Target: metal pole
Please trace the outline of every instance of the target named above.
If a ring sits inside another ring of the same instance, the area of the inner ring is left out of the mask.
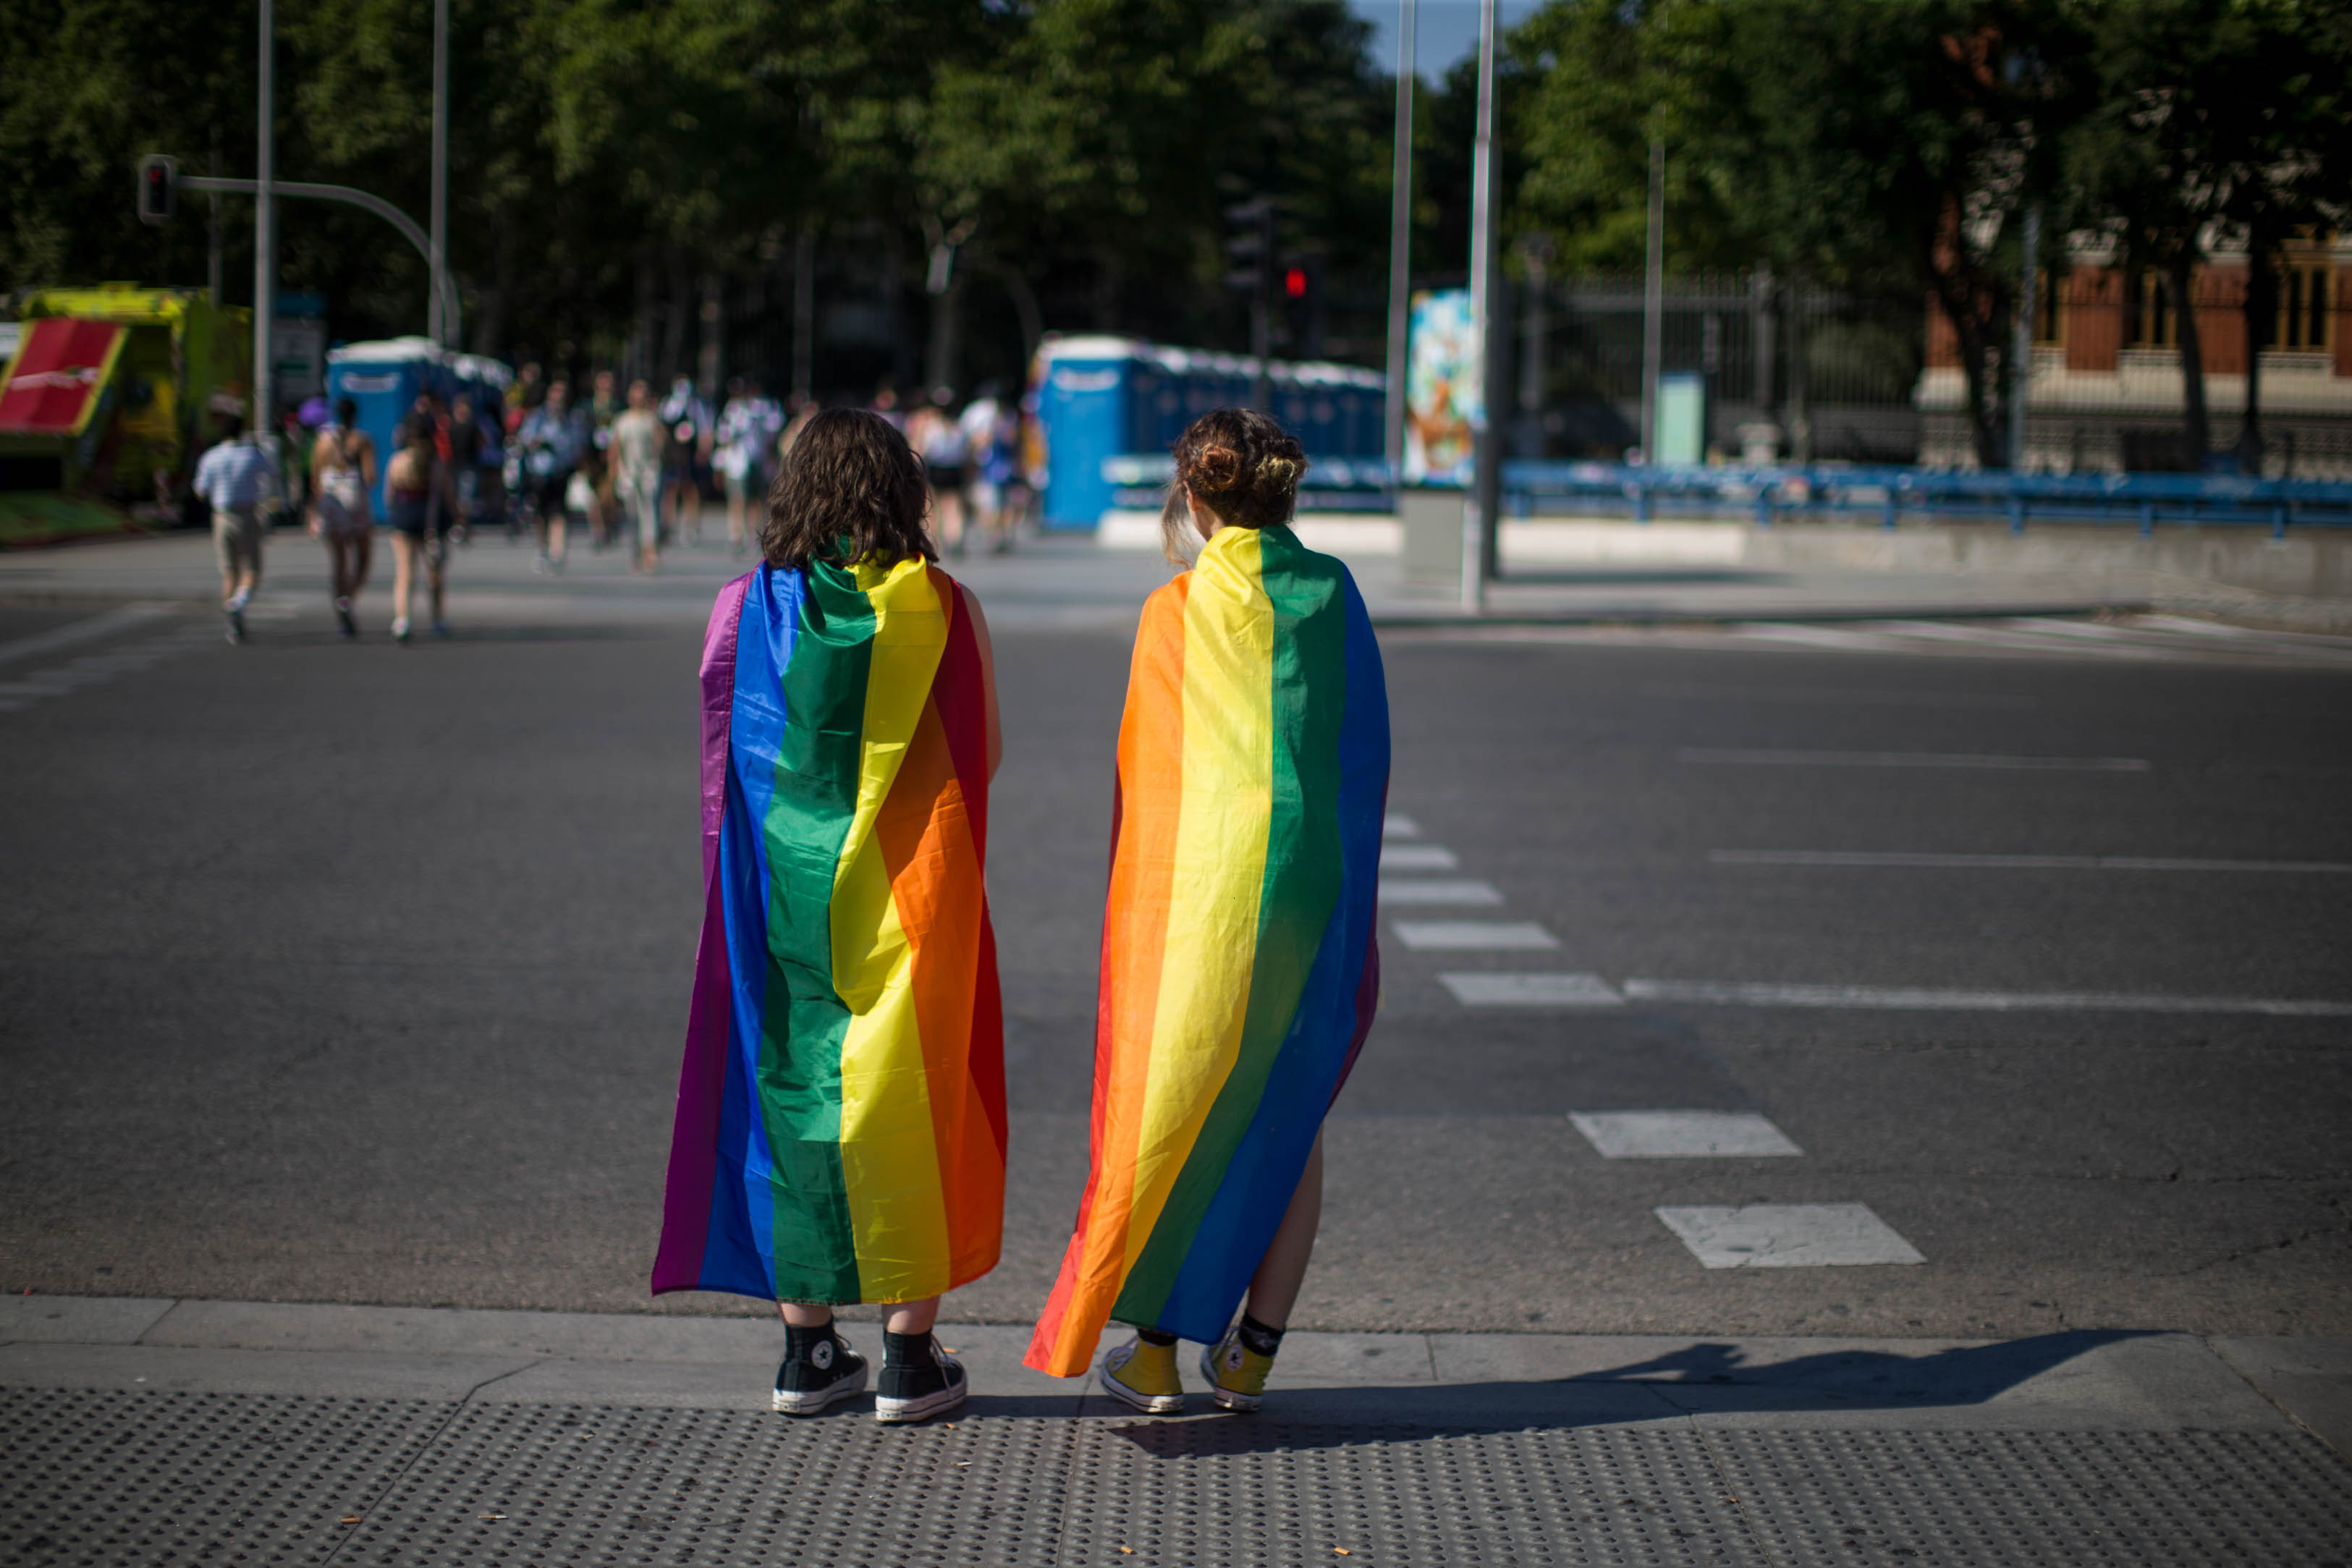
[[[1402,478],[1408,371],[1412,215],[1412,152],[1415,46],[1416,0],[1401,0],[1391,212],[1391,246],[1387,354],[1384,452],[1392,485]]]
[[[216,307],[223,303],[225,278],[222,204],[219,193],[215,192],[209,199],[208,234],[208,291],[212,301]],[[212,127],[209,172],[216,176],[219,172],[220,156],[220,133],[218,124]]]
[[[2024,220],[2020,302],[2013,326],[2009,444],[2009,461],[2011,473],[2021,473],[2025,467],[2027,417],[2030,391],[2034,319],[2036,311],[2037,264],[2042,216],[2041,204],[2037,200],[2027,206]]]
[[[1663,308],[1663,248],[1664,151],[1662,141],[1653,141],[1650,150],[1646,256],[1643,303],[1640,444],[1645,465],[1654,464],[1659,369],[1662,351]]]
[[[274,101],[274,41],[272,0],[259,0],[259,28],[255,288],[253,309],[253,430],[257,434],[269,430],[274,411],[274,358],[272,349],[275,281]]]
[[[351,187],[303,182],[275,182],[270,188],[276,197],[330,200],[356,205],[390,222],[430,265],[431,248],[428,234],[404,213],[381,198]],[[262,188],[259,181],[187,176],[179,181],[182,189],[223,193],[258,194]],[[459,303],[453,291],[443,291],[442,308],[454,338],[460,329]]]
[[[443,301],[446,289],[446,218],[448,106],[448,0],[435,0],[429,229],[432,282],[427,333],[437,345],[454,348],[455,323],[444,316]]]
[[[1461,582],[1462,608],[1470,614],[1482,613],[1486,568],[1493,555],[1487,538],[1496,530],[1500,458],[1495,371],[1500,358],[1493,329],[1496,318],[1495,248],[1497,204],[1495,190],[1496,81],[1496,0],[1481,0],[1477,114],[1474,157],[1471,276],[1472,329],[1480,348],[1480,400],[1474,425],[1474,486],[1465,508]]]
[[[1277,228],[1275,204],[1271,198],[1261,197],[1259,213],[1260,244],[1257,279],[1251,309],[1252,354],[1255,362],[1251,407],[1270,417],[1275,413],[1271,388],[1271,314],[1276,266]]]

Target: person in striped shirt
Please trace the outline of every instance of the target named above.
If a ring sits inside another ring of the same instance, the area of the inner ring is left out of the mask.
[[[245,434],[242,421],[233,414],[224,418],[224,439],[202,455],[193,486],[212,507],[214,541],[223,580],[223,605],[230,643],[243,643],[247,635],[243,613],[261,579],[267,520],[265,507],[283,501],[282,485],[276,464],[268,453]]]

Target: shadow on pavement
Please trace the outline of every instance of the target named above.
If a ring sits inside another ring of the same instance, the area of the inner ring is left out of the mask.
[[[1204,1396],[1194,1396],[1195,1413],[1154,1421],[1096,1399],[1084,1414],[1118,1420],[1108,1431],[1160,1458],[1343,1447],[1503,1431],[1564,1429],[1647,1422],[1676,1422],[1692,1416],[1924,1411],[1981,1405],[2103,1345],[2145,1336],[2147,1331],[2076,1331],[1915,1356],[1864,1350],[1835,1351],[1750,1365],[1733,1343],[1700,1343],[1650,1360],[1549,1380],[1329,1386],[1269,1393],[1267,1410],[1252,1416],[1213,1411]]]

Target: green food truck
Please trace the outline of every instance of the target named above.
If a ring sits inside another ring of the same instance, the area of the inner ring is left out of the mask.
[[[132,521],[163,526],[180,520],[195,460],[209,442],[213,415],[243,413],[250,386],[250,312],[215,305],[207,290],[109,283],[93,287],[47,287],[26,290],[16,298],[16,346],[0,380],[0,545],[39,542],[75,534],[118,531]]]

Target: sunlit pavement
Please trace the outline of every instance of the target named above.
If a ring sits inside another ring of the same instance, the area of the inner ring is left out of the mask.
[[[692,672],[709,593],[740,563],[706,546],[647,580],[583,548],[558,579],[499,538],[458,553],[448,643],[387,642],[382,553],[356,646],[333,636],[318,547],[280,532],[249,645],[222,642],[206,542],[185,537],[0,558],[0,715],[11,783],[0,1016],[11,1090],[0,1110],[11,1527],[106,1561],[220,1542],[369,1562],[507,1549],[552,1561],[873,1552],[892,1560],[1488,1561],[2012,1561],[2029,1537],[2060,1560],[2324,1562],[2350,1531],[2342,1462],[2301,1426],[2347,1441],[2347,897],[2352,894],[2344,645],[2159,617],[1912,617],[1666,627],[1394,628],[1382,634],[1397,723],[1381,1021],[1331,1126],[1328,1220],[1284,1372],[1298,1397],[1258,1420],[1148,1424],[1015,1371],[1020,1327],[1042,1298],[1079,1181],[1112,743],[1133,608],[1166,571],[1148,557],[1059,545],[963,564],[996,623],[1009,747],[992,811],[991,887],[1003,945],[1014,1143],[1005,1262],[949,1304],[986,1397],[952,1431],[877,1434],[863,1413],[792,1428],[759,1409],[775,1346],[751,1302],[644,1299],[697,912]],[[927,1500],[894,1516],[854,1481],[890,1456]],[[233,1486],[205,1456],[225,1432],[284,1461]],[[140,1470],[89,1459],[121,1429],[165,1446]],[[793,1456],[835,1467],[821,1507],[778,1479]],[[1244,1522],[1204,1545],[1193,1510],[1240,1495]],[[99,1474],[120,1509],[69,1501]]]

